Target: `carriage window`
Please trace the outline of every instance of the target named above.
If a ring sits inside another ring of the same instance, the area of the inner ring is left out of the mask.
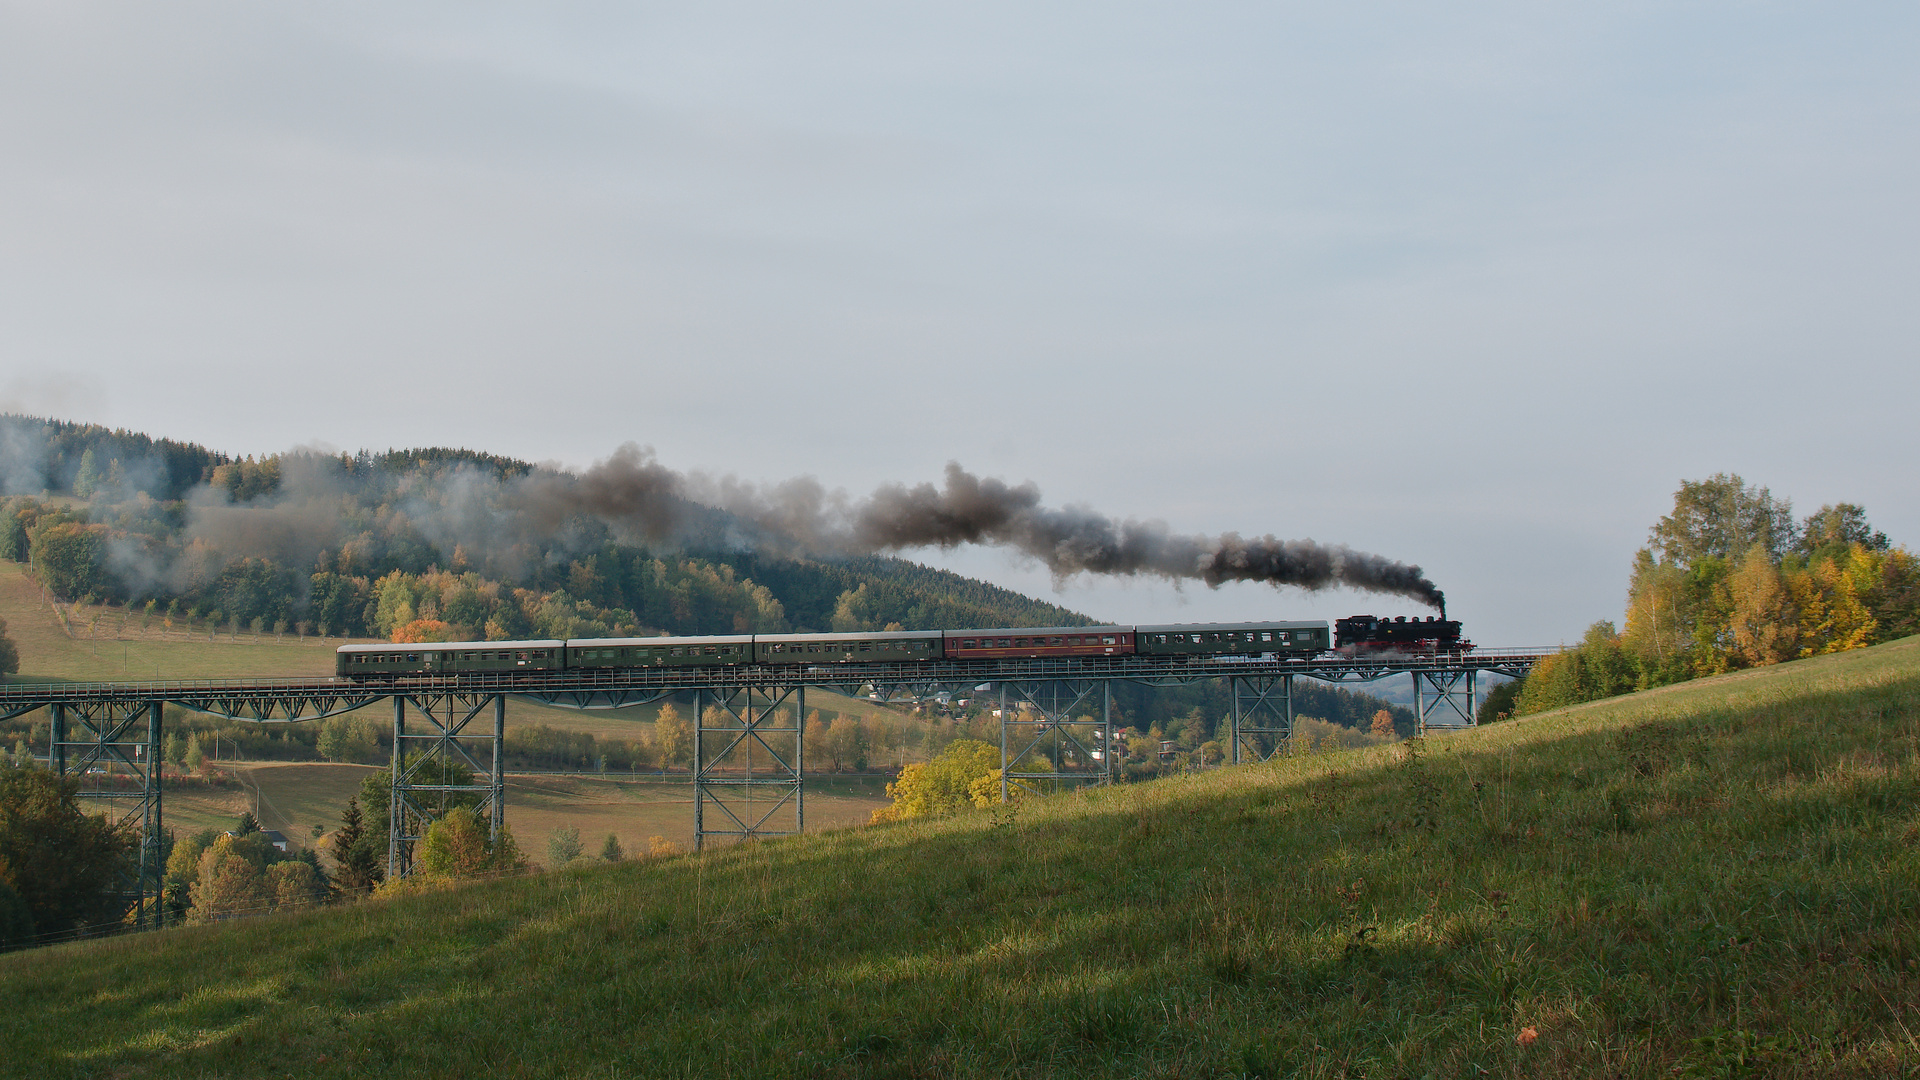
[[[1116,643],[1115,637],[1111,635],[1106,635],[1102,637],[1102,644],[1107,645],[1111,645]]]
[[[961,642],[961,648],[971,649],[978,647],[977,640],[975,639],[966,639]]]
[[[671,648],[670,655],[675,657],[679,657],[685,655],[683,647],[676,646]]]
[[[717,655],[717,646],[710,645],[705,647],[701,650],[703,655],[712,656]]]

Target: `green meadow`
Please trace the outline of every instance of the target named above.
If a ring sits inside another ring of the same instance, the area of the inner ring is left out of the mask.
[[[1920,1073],[1920,638],[1703,681],[1408,744],[1313,755],[919,821],[462,885],[345,906],[74,944],[0,957],[0,1047],[35,1076],[560,1076],[1863,1077]]]

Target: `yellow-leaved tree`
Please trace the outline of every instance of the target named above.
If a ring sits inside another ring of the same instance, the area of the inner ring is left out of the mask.
[[[967,807],[985,806],[998,801],[1000,786],[1000,749],[986,742],[972,739],[957,739],[931,761],[906,765],[886,790],[893,803],[874,812],[871,820],[876,823],[948,814]]]
[[[1794,657],[1798,650],[1798,620],[1786,582],[1768,550],[1756,543],[1747,552],[1728,579],[1727,586],[1732,602],[1730,625],[1735,650],[1740,660],[1750,666],[1772,665]]]
[[[499,835],[490,842],[485,827],[475,812],[465,807],[455,807],[429,826],[420,846],[419,867],[420,873],[439,878],[468,878],[485,874],[515,872],[524,869],[527,864],[509,830],[503,826]]]
[[[663,766],[685,765],[691,762],[692,756],[694,731],[691,721],[681,715],[678,709],[670,702],[660,706],[655,726],[654,743]]]

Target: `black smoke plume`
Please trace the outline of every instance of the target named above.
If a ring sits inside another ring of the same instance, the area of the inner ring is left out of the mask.
[[[1444,611],[1444,595],[1417,567],[1338,545],[1265,536],[1246,538],[1230,533],[1215,537],[1173,534],[1162,522],[1119,521],[1080,507],[1055,509],[1043,506],[1038,488],[974,476],[956,464],[948,464],[943,487],[886,485],[856,504],[806,478],[763,490],[732,479],[682,478],[655,463],[645,452],[628,447],[568,485],[543,487],[538,502],[543,517],[571,508],[618,522],[653,539],[684,531],[683,507],[692,504],[716,505],[755,528],[752,535],[734,537],[735,542],[758,546],[792,545],[817,554],[865,554],[937,546],[984,545],[1012,549],[1043,562],[1059,581],[1081,573],[1203,582],[1211,588],[1239,580],[1315,590],[1335,586],[1405,596]]]

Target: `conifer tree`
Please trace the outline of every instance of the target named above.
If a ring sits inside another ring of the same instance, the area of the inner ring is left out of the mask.
[[[101,477],[94,450],[90,447],[84,451],[73,486],[74,494],[81,498],[90,498],[100,486]]]
[[[381,855],[366,829],[366,822],[357,797],[350,796],[348,806],[342,816],[342,825],[328,841],[328,854],[335,864],[333,879],[337,890],[343,894],[351,895],[370,891],[383,877],[380,865]]]

